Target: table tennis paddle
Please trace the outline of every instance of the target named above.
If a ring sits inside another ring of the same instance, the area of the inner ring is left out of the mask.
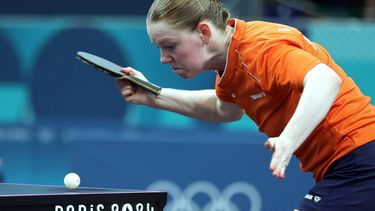
[[[129,81],[133,84],[142,88],[151,93],[155,95],[159,95],[161,91],[162,88],[158,86],[147,81],[145,81],[134,76],[128,75],[125,74],[121,72],[122,67],[116,64],[98,56],[91,54],[86,52],[78,51],[76,55],[77,58],[83,62],[102,72],[103,72],[113,77],[119,78],[123,78]]]

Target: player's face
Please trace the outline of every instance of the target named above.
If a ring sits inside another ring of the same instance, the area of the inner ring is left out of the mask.
[[[147,25],[148,34],[152,42],[160,48],[160,57],[161,63],[166,64],[170,64],[175,73],[176,73],[186,80],[192,78],[204,70],[204,45],[200,37],[198,32],[194,31],[182,30],[184,31],[173,29],[168,25],[164,22],[154,22]]]

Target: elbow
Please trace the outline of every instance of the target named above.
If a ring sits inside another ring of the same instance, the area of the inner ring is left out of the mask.
[[[223,122],[232,122],[240,120],[243,116],[244,114],[243,110],[240,110],[238,111],[234,113],[234,112],[229,115],[227,115],[227,117],[223,119]]]
[[[332,85],[332,89],[336,92],[338,93],[341,88],[343,81],[336,73],[335,73],[331,75],[330,80],[330,81]]]
[[[332,70],[330,71],[329,72],[330,79],[335,87],[341,88],[341,86],[343,82],[341,77],[335,72],[330,68],[328,66],[326,67],[330,69],[328,70]]]
[[[241,109],[241,112],[238,112],[235,116],[234,120],[232,121],[237,121],[241,119],[243,117],[244,113]]]
[[[343,82],[341,78],[337,76],[336,79],[337,77],[337,82],[336,83],[338,88],[340,89],[342,85]]]

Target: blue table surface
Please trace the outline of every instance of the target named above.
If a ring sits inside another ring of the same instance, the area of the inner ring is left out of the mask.
[[[67,187],[63,186],[36,185],[32,184],[18,184],[4,183],[0,183],[0,196],[11,195],[40,195],[73,194],[103,194],[107,193],[111,194],[120,193],[122,194],[127,193],[154,193],[152,192],[159,193],[156,191],[133,190],[125,189],[113,189],[99,188],[85,187],[81,187],[74,189],[68,189]]]

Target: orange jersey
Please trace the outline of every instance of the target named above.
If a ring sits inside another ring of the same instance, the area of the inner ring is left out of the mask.
[[[319,63],[324,63],[334,70],[342,80],[342,86],[338,95],[330,110],[324,119],[297,150],[295,154],[301,162],[300,166],[302,171],[311,171],[316,181],[321,180],[331,164],[354,149],[375,139],[375,107],[370,104],[370,98],[363,95],[351,78],[334,62],[328,52],[321,46],[308,40],[301,32],[294,28],[284,25],[258,21],[246,22],[234,19],[229,22],[235,29],[228,51],[226,68],[222,74],[217,74],[216,83],[216,92],[218,97],[225,101],[238,104],[258,126],[260,131],[271,137],[279,136],[292,116],[296,108],[303,90],[303,81],[306,73]]]

